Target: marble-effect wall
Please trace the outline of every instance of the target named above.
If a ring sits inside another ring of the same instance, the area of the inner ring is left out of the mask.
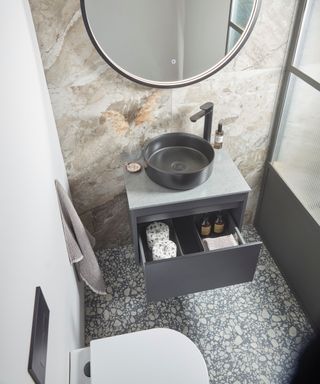
[[[225,145],[252,189],[248,203],[247,221],[251,221],[256,208],[263,168],[269,141],[272,117],[294,11],[297,0],[263,0],[259,17],[253,33],[236,58],[218,73],[206,80],[188,87],[169,90],[148,88],[134,83],[120,76],[101,59],[89,40],[83,24],[79,0],[29,0],[32,11],[61,145],[74,202],[84,221],[97,238],[98,246],[113,246],[130,240],[127,216],[127,210],[122,173],[124,161],[137,158],[145,140],[165,132],[182,130],[202,134],[203,122],[194,124],[189,121],[189,116],[198,110],[200,103],[211,101],[215,104],[214,118],[215,126],[220,119],[224,121]]]

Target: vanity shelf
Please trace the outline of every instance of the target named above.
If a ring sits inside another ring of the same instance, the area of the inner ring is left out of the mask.
[[[244,212],[248,194],[250,189],[226,151],[220,149],[216,154],[212,175],[205,183],[191,190],[185,191],[174,191],[159,186],[151,181],[142,170],[139,175],[125,174],[125,180],[128,199],[134,247],[137,263],[141,264],[144,270],[147,300],[154,301],[200,291],[251,281],[253,278],[261,246],[261,242],[246,244],[243,239],[240,231],[242,226]],[[199,232],[199,220],[204,213],[213,215],[218,211],[222,211],[226,219],[226,226],[223,234],[235,234],[239,241],[239,245],[213,250],[205,250]],[[151,252],[146,243],[146,228],[152,221],[165,221],[170,227],[170,239],[177,244],[177,257],[168,259],[153,260]]]

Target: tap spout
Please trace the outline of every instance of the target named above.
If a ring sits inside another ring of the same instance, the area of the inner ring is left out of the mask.
[[[211,138],[212,125],[213,113],[213,109],[214,105],[212,102],[208,102],[200,106],[200,111],[190,117],[191,122],[195,122],[199,119],[204,116],[205,117],[204,128],[203,138],[209,142],[210,142]]]

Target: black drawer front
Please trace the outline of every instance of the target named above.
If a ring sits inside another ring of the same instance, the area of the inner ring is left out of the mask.
[[[256,267],[258,257],[261,247],[261,242],[256,243],[240,245],[236,247],[182,256],[178,256],[172,259],[167,259],[155,262],[145,263],[145,271],[146,292],[148,301],[155,301],[167,298],[241,283],[251,281],[253,278]]]

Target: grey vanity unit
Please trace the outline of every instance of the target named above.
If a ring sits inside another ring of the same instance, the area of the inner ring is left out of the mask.
[[[172,190],[159,186],[149,179],[144,170],[136,174],[125,173],[125,182],[128,201],[136,261],[141,264],[144,270],[147,300],[153,301],[245,282],[252,281],[261,247],[261,242],[246,244],[241,235],[241,229],[248,195],[250,188],[225,150],[216,150],[213,170],[211,175],[207,181],[194,189],[183,191]],[[199,222],[205,212],[214,217],[216,211],[222,211],[226,221],[225,234],[236,234],[240,245],[211,251],[205,250],[199,234]],[[146,226],[153,221],[164,221],[170,226],[170,238],[177,244],[177,257],[173,258],[154,261],[146,242]]]

